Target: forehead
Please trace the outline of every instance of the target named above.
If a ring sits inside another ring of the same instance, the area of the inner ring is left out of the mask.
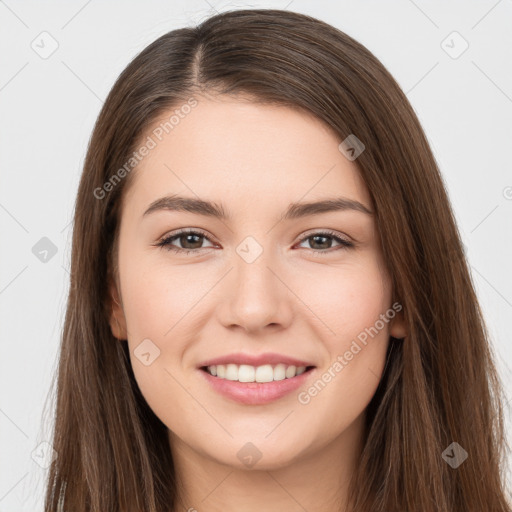
[[[283,106],[265,105],[226,96],[220,96],[213,98],[197,97],[197,106],[175,117],[172,125],[168,122],[176,109],[170,109],[157,118],[140,140],[152,139],[154,146],[132,171],[132,181],[125,200],[142,206],[165,194],[178,193],[206,198],[224,203],[230,202],[244,209],[261,207],[271,203],[288,203],[299,199],[312,200],[328,196],[341,195],[360,201],[369,206],[370,200],[368,192],[355,163],[347,159],[338,149],[341,139],[323,122],[308,112]]]

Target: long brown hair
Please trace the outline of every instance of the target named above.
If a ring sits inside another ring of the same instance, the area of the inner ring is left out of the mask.
[[[504,393],[447,194],[434,157],[416,115],[398,84],[373,54],[350,36],[315,18],[285,10],[248,10],[229,11],[213,16],[196,27],[174,30],[157,39],[140,53],[119,76],[103,106],[91,138],[78,191],[74,217],[70,287],[60,351],[53,446],[58,455],[49,471],[45,512],[61,510],[108,512],[133,510],[159,512],[178,510],[178,485],[165,425],[156,417],[141,394],[131,368],[126,340],[116,341],[109,326],[111,301],[108,284],[116,275],[116,247],[122,194],[135,175],[125,165],[153,122],[163,114],[205,92],[248,95],[256,101],[305,109],[330,126],[343,141],[352,133],[366,145],[356,162],[372,198],[385,261],[392,278],[394,299],[402,304],[409,335],[403,340],[390,339],[386,370],[367,410],[364,448],[349,491],[354,512],[512,512],[504,488],[503,467],[508,446],[504,430]],[[453,457],[455,441],[469,456],[457,469],[446,462],[446,453]]]

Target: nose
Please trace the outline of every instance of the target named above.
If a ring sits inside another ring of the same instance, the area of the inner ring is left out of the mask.
[[[230,329],[240,328],[249,333],[260,333],[266,330],[278,330],[288,327],[292,320],[293,314],[293,300],[294,296],[289,287],[293,288],[292,283],[286,283],[287,279],[276,264],[268,259],[264,251],[254,262],[248,262],[236,255],[234,259],[234,267],[226,278],[225,288],[226,298],[222,305],[220,314],[223,325]]]

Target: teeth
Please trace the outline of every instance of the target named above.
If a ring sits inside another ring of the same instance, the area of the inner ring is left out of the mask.
[[[223,378],[227,380],[243,382],[256,382],[263,383],[282,380],[292,378],[305,372],[306,366],[297,367],[292,365],[288,366],[284,364],[278,364],[274,367],[269,364],[257,367],[246,365],[226,364],[228,365],[213,365],[207,367],[208,373],[219,378]]]

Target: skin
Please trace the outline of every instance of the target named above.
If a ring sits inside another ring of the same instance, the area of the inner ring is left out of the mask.
[[[402,339],[406,334],[402,314],[397,315],[306,405],[298,402],[298,393],[310,387],[347,351],[358,335],[392,307],[391,282],[384,265],[374,216],[351,210],[331,212],[287,221],[279,220],[289,203],[341,196],[356,200],[372,210],[370,196],[354,162],[349,160],[337,149],[341,139],[312,114],[282,106],[264,106],[234,97],[198,97],[199,103],[138,165],[123,202],[120,228],[117,284],[111,286],[113,308],[110,323],[114,337],[128,340],[135,377],[148,404],[169,430],[170,444],[182,490],[177,510],[218,511],[340,511],[346,506],[346,489],[361,450],[365,409],[375,392],[384,368],[389,335]],[[197,365],[204,360],[239,351],[251,353],[276,352],[309,361],[317,367],[301,389],[267,405],[242,405],[216,393],[199,373]],[[142,216],[154,200],[172,193],[221,203],[234,217],[228,222],[192,213],[161,210]],[[194,248],[195,254],[177,254],[154,244],[181,228],[200,228],[209,238],[177,238],[172,242],[175,247]],[[253,263],[246,262],[235,250],[248,235],[254,238],[264,251]],[[133,354],[138,345],[148,337],[161,352],[147,367]],[[250,441],[263,455],[250,469],[236,455]],[[356,244],[346,249],[333,238],[315,240],[311,235],[328,228],[338,235]]]

